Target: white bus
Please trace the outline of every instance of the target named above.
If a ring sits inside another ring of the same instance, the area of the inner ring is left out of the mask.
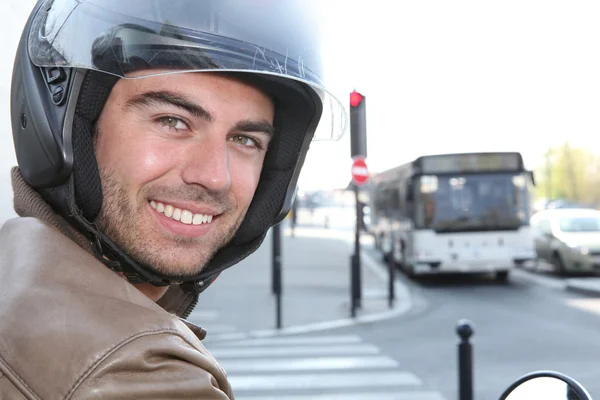
[[[520,153],[471,153],[422,156],[411,162],[378,174],[374,178],[374,184],[371,196],[371,231],[375,238],[376,248],[380,250],[385,260],[395,262],[411,277],[425,274],[494,272],[498,280],[506,280],[512,267],[535,259],[534,243],[529,224],[531,209],[530,190],[533,184],[533,174],[526,170]]]

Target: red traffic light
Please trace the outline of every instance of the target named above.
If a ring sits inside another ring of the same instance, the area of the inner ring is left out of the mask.
[[[350,95],[350,103],[352,107],[356,107],[362,102],[363,98],[363,96],[359,93],[355,91],[352,91]]]

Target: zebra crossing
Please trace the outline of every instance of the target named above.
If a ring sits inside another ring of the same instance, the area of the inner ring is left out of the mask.
[[[208,340],[206,346],[227,372],[236,400],[376,400],[447,400],[438,392],[426,389],[422,380],[410,371],[404,370],[397,361],[381,353],[380,349],[372,344],[364,342],[360,336],[354,335],[312,335],[245,339],[210,343]]]
[[[187,319],[191,322],[200,326],[207,331],[210,338],[216,337],[223,339],[235,339],[246,335],[235,326],[219,323],[220,315],[219,311],[212,309],[203,309],[201,310],[194,310]]]

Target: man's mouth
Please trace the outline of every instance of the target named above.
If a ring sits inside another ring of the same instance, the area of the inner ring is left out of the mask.
[[[156,201],[150,201],[150,206],[158,212],[171,219],[182,223],[188,225],[194,225],[209,224],[212,222],[214,215],[194,213],[188,210],[178,208],[171,205]]]

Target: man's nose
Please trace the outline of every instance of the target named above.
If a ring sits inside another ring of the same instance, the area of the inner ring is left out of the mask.
[[[190,146],[186,153],[186,158],[182,173],[184,181],[189,184],[195,184],[200,185],[211,191],[220,192],[228,190],[231,184],[231,178],[229,168],[229,158],[227,142],[223,139],[209,138],[203,140]]]

